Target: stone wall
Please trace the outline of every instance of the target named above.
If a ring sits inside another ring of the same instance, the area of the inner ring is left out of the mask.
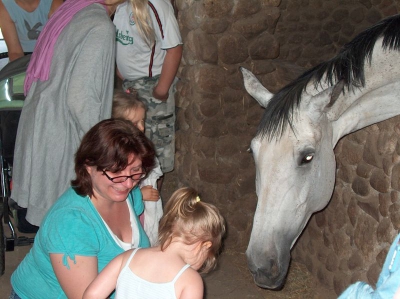
[[[335,55],[343,44],[349,41],[359,32],[384,17],[398,13],[400,7],[395,0],[176,0],[178,19],[184,43],[184,52],[179,75],[181,80],[177,87],[177,143],[175,171],[166,176],[163,194],[165,200],[176,187],[190,185],[198,189],[204,199],[217,205],[228,221],[228,236],[225,248],[244,251],[247,245],[256,203],[254,160],[247,151],[263,111],[253,99],[246,94],[238,67],[243,66],[251,70],[270,91],[275,92],[299,75],[304,70]],[[354,280],[361,279],[371,282],[375,282],[390,242],[399,226],[398,222],[400,204],[397,200],[398,178],[397,171],[400,151],[397,142],[397,123],[396,119],[368,128],[344,138],[337,147],[338,173],[334,197],[326,210],[313,216],[310,223],[293,250],[293,258],[306,264],[309,270],[316,275],[324,286],[334,287],[337,293]]]
[[[396,0],[330,0],[326,1],[322,0],[283,0],[279,8],[281,12],[281,17],[277,25],[275,37],[276,36],[280,44],[280,59],[292,62],[305,67],[309,68],[336,55],[342,46],[350,41],[356,34],[385,17],[393,15],[397,13],[400,7]]]
[[[263,111],[259,105],[244,92],[242,78],[238,68],[242,65],[255,71],[261,76],[275,71],[273,60],[279,56],[279,44],[273,36],[280,14],[278,6],[281,1],[243,0],[236,1],[228,0],[205,0],[201,1],[189,0],[177,0],[176,4],[179,12],[178,17],[184,44],[184,52],[180,72],[181,81],[178,85],[177,108],[177,116],[178,128],[177,132],[176,169],[171,175],[166,176],[166,182],[172,188],[184,185],[191,185],[198,189],[205,200],[215,203],[222,211],[228,222],[228,237],[225,246],[245,249],[250,231],[256,203],[254,184],[255,177],[254,162],[251,154],[247,151]]]

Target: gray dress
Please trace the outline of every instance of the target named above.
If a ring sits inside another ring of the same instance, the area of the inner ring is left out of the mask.
[[[70,180],[74,178],[74,155],[84,134],[96,123],[111,116],[111,112],[114,78],[115,52],[115,29],[105,9],[99,4],[93,4],[79,11],[61,33],[56,43],[50,71],[49,80],[34,82],[26,98],[19,123],[14,154],[13,183],[12,198],[22,207],[28,208],[26,220],[35,225],[40,225],[43,217],[49,208],[56,200],[70,185]]]

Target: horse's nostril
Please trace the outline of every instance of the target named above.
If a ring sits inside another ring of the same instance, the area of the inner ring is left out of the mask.
[[[270,259],[269,262],[269,266],[270,272],[269,272],[271,277],[276,277],[280,275],[280,271],[278,263],[275,259]]]

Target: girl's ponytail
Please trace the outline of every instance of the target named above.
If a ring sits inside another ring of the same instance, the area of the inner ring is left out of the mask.
[[[164,214],[160,221],[159,228],[159,244],[162,250],[166,249],[170,244],[174,238],[178,238],[183,242],[187,244],[193,244],[197,242],[205,242],[210,241],[212,245],[209,249],[208,256],[199,272],[207,272],[215,267],[216,263],[216,258],[221,248],[222,243],[222,239],[225,234],[225,222],[221,214],[215,206],[201,201],[196,190],[189,187],[179,189],[173,193],[170,199],[167,203],[164,210]]]
[[[148,0],[130,0],[132,7],[133,16],[137,26],[140,35],[150,48],[152,48],[154,44],[155,40],[155,34],[148,8]]]

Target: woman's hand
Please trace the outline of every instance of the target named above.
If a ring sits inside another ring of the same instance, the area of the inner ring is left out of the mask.
[[[141,188],[142,196],[144,201],[157,201],[159,198],[160,197],[159,192],[158,190],[153,188],[151,185],[146,185],[148,186],[144,186]]]

